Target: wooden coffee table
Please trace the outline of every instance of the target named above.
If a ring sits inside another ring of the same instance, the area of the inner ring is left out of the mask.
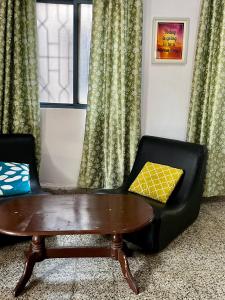
[[[0,201],[0,232],[6,234],[17,236],[32,236],[32,240],[29,249],[26,253],[26,259],[24,271],[15,289],[15,296],[18,296],[24,289],[32,273],[35,263],[50,258],[89,257],[111,257],[119,261],[123,274],[132,290],[138,295],[138,288],[130,271],[128,261],[124,249],[122,234],[133,232],[142,228],[151,222],[153,218],[153,211],[152,207],[139,197],[134,195],[105,195],[81,194],[79,195],[40,195],[14,198]],[[112,235],[112,239],[111,248],[84,247],[84,248],[45,248],[45,237],[59,235],[74,235],[76,234],[108,234]]]

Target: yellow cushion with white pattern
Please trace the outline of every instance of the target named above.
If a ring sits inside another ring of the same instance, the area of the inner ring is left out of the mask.
[[[175,187],[183,173],[183,170],[160,164],[150,162],[146,162],[146,163],[134,181],[130,186],[129,191],[157,200],[161,202],[166,203],[168,199]]]

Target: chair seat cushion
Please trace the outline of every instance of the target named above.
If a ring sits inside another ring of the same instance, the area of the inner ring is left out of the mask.
[[[23,194],[31,192],[30,182],[29,169],[29,164],[22,163],[8,162],[0,162],[0,196],[9,196],[14,195]]]
[[[129,191],[157,200],[163,203],[166,203],[183,173],[183,170],[165,165],[150,162],[146,162],[144,166],[136,178],[130,186]]]

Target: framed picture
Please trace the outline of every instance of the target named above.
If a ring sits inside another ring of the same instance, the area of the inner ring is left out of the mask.
[[[182,19],[176,18],[153,18],[153,35],[152,58],[152,63],[176,63],[185,64],[187,59],[187,46],[188,40],[189,18]]]

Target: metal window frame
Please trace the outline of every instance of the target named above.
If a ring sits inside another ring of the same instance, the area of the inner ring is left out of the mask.
[[[36,2],[41,3],[63,4],[68,4],[73,5],[74,18],[73,19],[73,104],[61,103],[54,103],[40,102],[40,107],[43,108],[66,108],[85,109],[87,108],[87,104],[80,104],[79,102],[78,95],[79,81],[78,83],[79,77],[78,75],[79,71],[79,26],[80,18],[79,9],[78,9],[80,4],[92,4],[93,0],[36,0]]]

